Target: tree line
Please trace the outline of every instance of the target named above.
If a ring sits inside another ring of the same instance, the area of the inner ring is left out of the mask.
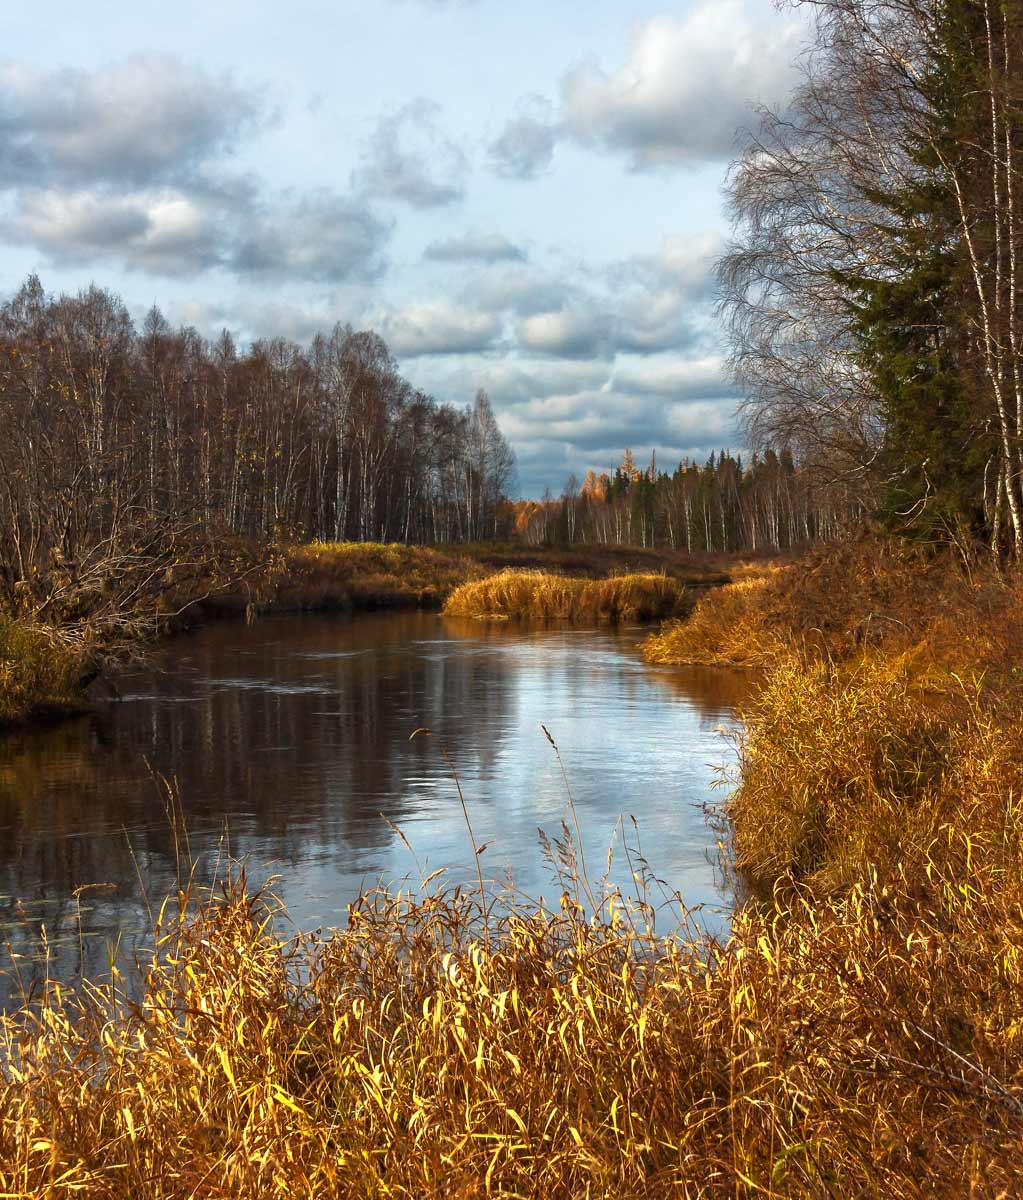
[[[516,507],[516,533],[530,544],[626,544],[694,552],[739,552],[778,551],[835,536],[863,511],[855,490],[832,483],[825,487],[808,472],[798,468],[789,449],[776,452],[770,447],[745,462],[725,451],[711,456],[703,466],[686,459],[671,474],[658,469],[655,454],[647,468],[639,470],[630,450],[613,472],[597,474],[591,470],[580,485],[575,476],[570,476],[560,497],[520,502]]]
[[[854,487],[864,505],[897,529],[921,539],[988,544],[997,556],[1023,554],[1023,185],[1023,2],[1005,0],[803,0],[814,30],[801,63],[802,81],[782,110],[766,112],[731,171],[728,191],[734,220],[734,239],[719,268],[734,368],[747,396],[745,411],[755,444],[783,445],[842,487]]]
[[[211,343],[189,328],[173,330],[155,307],[138,330],[118,297],[94,286],[76,295],[48,296],[34,276],[0,310],[0,572],[8,593],[59,564],[141,555],[165,529],[189,527],[207,536],[235,535],[265,539],[292,537],[441,543],[497,536],[515,464],[484,391],[465,409],[438,402],[403,379],[384,341],[376,333],[339,325],[304,348],[278,337],[240,350],[227,331]]]

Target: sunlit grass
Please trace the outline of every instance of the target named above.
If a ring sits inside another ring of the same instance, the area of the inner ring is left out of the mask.
[[[1023,1161],[1018,1131],[1023,1112],[1017,1077],[1023,1031],[1019,915],[995,875],[979,874],[966,892],[936,864],[925,894],[866,877],[838,905],[821,907],[801,897],[740,913],[724,946],[681,927],[665,940],[650,939],[643,907],[619,902],[595,919],[568,895],[556,911],[523,908],[484,919],[476,892],[455,891],[417,898],[377,893],[362,898],[346,929],[327,938],[278,939],[268,900],[237,880],[163,931],[140,999],[96,986],[74,999],[53,985],[39,1003],[0,1022],[0,1186],[16,1196],[276,1197],[635,1196],[1008,1195]]]
[[[443,610],[446,615],[479,619],[513,619],[591,621],[650,620],[670,616],[682,609],[687,592],[683,585],[669,576],[657,574],[631,574],[592,580],[576,578],[547,572],[509,569],[462,585],[449,598]]]
[[[658,664],[693,665],[763,666],[776,661],[784,654],[786,646],[782,637],[770,627],[764,616],[763,601],[779,568],[759,568],[749,575],[705,594],[687,619],[669,625],[647,639],[643,648],[647,661]]]

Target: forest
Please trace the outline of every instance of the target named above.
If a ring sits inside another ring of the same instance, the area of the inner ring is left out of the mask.
[[[34,276],[0,310],[0,581],[8,597],[60,562],[81,572],[141,555],[180,531],[211,537],[239,536],[270,543],[281,538],[439,543],[494,538],[514,475],[514,459],[482,390],[464,409],[438,403],[403,379],[384,341],[374,333],[340,326],[303,348],[279,338],[239,350],[226,332],[212,345],[190,329],[172,330],[155,307],[137,331],[119,298],[95,286],[75,296],[48,296]]]
[[[629,545],[695,553],[752,553],[788,550],[838,536],[865,514],[856,491],[833,483],[825,487],[809,472],[798,469],[788,448],[778,453],[769,446],[744,464],[741,457],[723,450],[702,466],[684,459],[671,474],[658,470],[655,453],[648,468],[638,469],[629,449],[611,473],[588,471],[581,485],[575,476],[570,476],[560,497],[516,503],[514,533],[530,545]]]

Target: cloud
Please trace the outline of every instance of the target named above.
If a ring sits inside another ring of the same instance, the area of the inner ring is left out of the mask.
[[[171,191],[117,198],[93,191],[31,190],[19,194],[10,216],[0,222],[0,231],[11,243],[34,245],[54,263],[77,265],[112,256],[119,258],[128,269],[147,270],[173,275],[194,273],[219,263],[221,234],[217,221],[183,194]]]
[[[393,225],[378,218],[364,202],[326,190],[319,190],[270,206],[253,218],[231,251],[228,260],[230,267],[240,274],[252,273],[283,278],[298,278],[324,282],[373,278],[383,271],[383,249]]]
[[[677,400],[734,398],[735,388],[720,357],[710,356],[698,359],[662,361],[638,364],[632,363],[615,370],[614,387],[634,394],[670,397]]]
[[[458,237],[436,241],[428,245],[423,255],[424,259],[441,262],[468,262],[475,261],[489,263],[504,261],[526,261],[526,252],[501,235],[496,234],[468,234]]]
[[[570,359],[593,357],[606,358],[618,353],[653,355],[669,349],[691,353],[713,340],[714,329],[710,304],[714,259],[718,238],[668,239],[659,250],[598,267],[566,262],[560,270],[514,265],[508,268],[498,263],[477,271],[458,293],[462,304],[514,319],[518,344],[523,353]]]
[[[228,73],[215,74],[166,55],[135,55],[92,72],[66,68],[47,71],[12,61],[0,63],[0,172],[6,185],[89,185],[107,181],[135,187],[175,181],[232,152],[242,138],[267,121],[264,103],[255,88],[242,86]]]
[[[638,25],[627,61],[613,72],[592,59],[567,70],[560,83],[558,105],[540,96],[526,96],[488,151],[492,169],[503,178],[533,180],[550,168],[557,144],[565,141],[607,154],[623,155],[632,171],[675,169],[728,159],[734,151],[737,132],[752,123],[757,104],[783,102],[796,80],[794,61],[802,45],[804,25],[797,18],[764,20],[740,0],[712,0],[682,19],[661,15]]]
[[[545,173],[551,165],[558,137],[558,130],[553,117],[553,106],[541,96],[529,96],[519,101],[516,115],[508,121],[499,135],[488,147],[488,155],[494,171],[503,178],[518,180],[532,180]]]
[[[590,358],[607,355],[610,349],[610,321],[606,314],[596,310],[563,309],[559,311],[545,312],[527,317],[519,323],[517,331],[519,343],[526,351],[570,358]]]
[[[577,293],[575,287],[567,282],[565,273],[520,266],[501,266],[496,264],[489,269],[479,270],[463,287],[459,295],[463,302],[491,312],[510,312],[521,317],[564,308]]]
[[[386,314],[374,324],[397,357],[402,358],[448,354],[461,354],[485,351],[493,346],[502,332],[502,322],[494,315],[456,308],[443,301],[412,305],[398,312]]]
[[[680,20],[664,16],[651,19],[638,29],[629,59],[621,69],[611,75],[593,61],[568,72],[561,84],[562,118],[569,136],[585,146],[625,154],[632,169],[639,171],[727,158],[732,153],[737,130],[750,122],[755,103],[782,101],[794,82],[792,63],[799,47],[800,27],[794,22],[759,27],[737,0],[714,0]]]
[[[437,122],[440,107],[432,101],[420,97],[392,114],[381,118],[365,147],[359,164],[352,175],[353,188],[364,194],[402,202],[420,210],[454,204],[464,198],[468,161],[462,149],[442,132]]]
[[[170,275],[189,275],[220,267],[241,276],[333,282],[373,278],[383,270],[383,250],[392,228],[360,202],[324,191],[293,197],[269,197],[241,208],[220,199],[168,188],[117,196],[101,190],[26,189],[17,193],[6,215],[0,218],[0,234],[11,243],[34,246],[56,265],[77,265],[114,260],[128,270]]]

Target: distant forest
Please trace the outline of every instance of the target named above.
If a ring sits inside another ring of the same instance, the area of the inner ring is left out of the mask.
[[[659,471],[655,456],[647,468],[638,469],[630,450],[612,473],[589,472],[581,484],[572,475],[560,497],[517,503],[515,530],[528,543],[626,544],[698,552],[782,550],[834,536],[861,510],[855,492],[832,483],[826,487],[797,467],[790,452],[767,450],[750,458],[747,464],[724,450],[701,466],[686,459],[671,473]]]
[[[291,537],[440,543],[483,539],[499,534],[515,463],[483,391],[464,409],[440,403],[406,382],[380,336],[341,325],[304,348],[278,337],[241,351],[226,332],[210,343],[189,328],[173,330],[155,307],[137,330],[119,299],[96,286],[74,296],[48,296],[33,276],[0,311],[0,564],[9,586],[51,566],[55,557],[72,563],[144,546],[168,527],[268,539]]]

